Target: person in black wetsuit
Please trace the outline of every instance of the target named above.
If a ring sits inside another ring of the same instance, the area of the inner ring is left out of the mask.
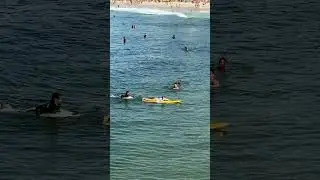
[[[53,93],[50,101],[48,104],[40,105],[35,108],[36,115],[39,116],[40,114],[49,113],[55,113],[60,112],[61,104],[62,100],[61,99],[61,94],[57,93]]]
[[[123,95],[121,95],[121,98],[128,97],[130,96],[129,91],[125,91],[127,92]]]

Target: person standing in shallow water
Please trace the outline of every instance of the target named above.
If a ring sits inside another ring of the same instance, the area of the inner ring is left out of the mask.
[[[123,44],[126,44],[126,37],[124,35],[123,40]]]

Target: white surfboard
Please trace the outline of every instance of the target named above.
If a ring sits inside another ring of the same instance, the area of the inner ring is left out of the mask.
[[[129,97],[121,97],[121,99],[128,100],[133,99],[133,97],[131,96],[127,96]]]

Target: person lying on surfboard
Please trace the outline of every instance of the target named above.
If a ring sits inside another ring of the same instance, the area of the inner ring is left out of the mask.
[[[53,113],[51,114],[55,113],[60,112],[61,104],[62,100],[61,98],[61,94],[55,92],[54,94],[53,92],[50,102],[48,104],[40,105],[36,107],[36,111],[35,109],[37,115],[38,115],[46,113]]]
[[[37,116],[39,116],[41,114],[48,114],[46,113],[54,114],[58,112],[60,112],[61,104],[62,100],[61,98],[61,94],[55,92],[54,94],[53,92],[51,99],[49,103],[37,106],[35,109],[29,110],[26,112],[35,111]]]
[[[130,96],[129,91],[125,91],[127,92],[123,95],[121,95],[121,98],[128,97]]]

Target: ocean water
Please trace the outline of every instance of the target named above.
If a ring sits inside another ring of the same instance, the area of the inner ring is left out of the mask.
[[[126,11],[111,11],[111,45],[110,70],[111,86],[111,98],[110,103],[111,116],[110,145],[111,179],[195,179],[200,180],[209,178],[209,137],[210,89],[209,85],[210,43],[209,18],[186,18],[178,14],[140,13],[134,13]],[[142,103],[141,98],[149,96],[166,96],[170,98],[183,100],[182,105],[148,105]],[[174,92],[168,89],[169,85],[177,79],[182,79],[183,90],[179,92]],[[121,101],[119,96],[128,89],[136,98],[128,102]],[[124,35],[128,41],[124,45],[122,39]],[[189,52],[184,51],[185,46],[189,47]],[[144,33],[148,34],[147,39],[143,38]],[[177,39],[171,38],[174,33]],[[133,24],[136,28],[132,29]]]
[[[319,117],[320,104],[319,99],[320,78],[319,71],[320,67],[319,54],[320,39],[319,30],[319,10],[320,5],[318,1],[304,1],[300,0],[286,1],[239,1],[229,0],[225,1],[217,0],[212,11],[212,29],[211,50],[216,58],[220,55],[225,55],[231,57],[230,70],[226,75],[221,77],[222,88],[212,91],[211,98],[212,107],[211,111],[212,119],[231,123],[229,134],[223,137],[211,136],[211,170],[213,179],[222,180],[236,180],[264,179],[268,180],[297,179],[311,180],[318,179],[320,175],[319,142],[320,135],[318,128],[320,124]]]
[[[15,110],[29,108],[39,104],[48,102],[52,92],[57,91],[63,93],[63,109],[81,114],[80,118],[68,118],[52,119],[44,118],[36,119],[34,114],[8,113],[0,112],[0,179],[108,179],[108,135],[102,124],[103,116],[108,113],[108,90],[107,86],[108,80],[108,63],[105,56],[108,42],[108,8],[104,1],[65,1],[43,2],[37,1],[6,1],[0,10],[0,102],[10,104]]]

